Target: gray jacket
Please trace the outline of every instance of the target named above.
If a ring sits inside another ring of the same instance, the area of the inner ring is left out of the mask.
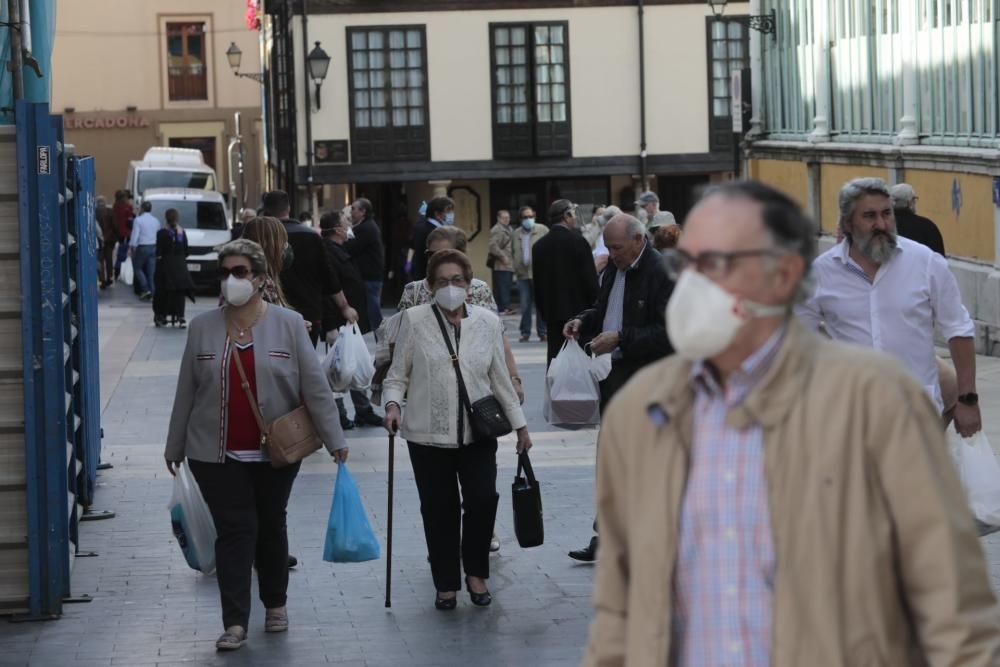
[[[333,395],[299,314],[272,304],[253,329],[255,373],[258,401],[266,424],[305,404],[319,435],[330,452],[347,447]],[[223,462],[225,458],[225,441],[229,392],[242,390],[239,384],[231,385],[228,381],[227,334],[222,308],[198,316],[191,321],[170,422],[165,455],[167,461],[179,461],[185,458],[206,462]]]

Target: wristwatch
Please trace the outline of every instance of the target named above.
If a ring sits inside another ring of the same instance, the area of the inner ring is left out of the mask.
[[[979,398],[978,394],[974,392],[970,392],[965,394],[959,395],[957,399],[959,403],[968,406],[974,406],[978,405]]]

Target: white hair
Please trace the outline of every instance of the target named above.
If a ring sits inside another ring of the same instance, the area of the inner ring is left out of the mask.
[[[622,214],[623,212],[619,207],[612,205],[608,205],[604,210],[599,217],[601,218],[601,224],[604,225],[608,223],[611,219],[618,215]]]
[[[905,183],[901,183],[893,186],[889,189],[892,205],[894,209],[911,208],[916,197],[915,191],[911,185]]]
[[[648,224],[648,229],[652,230],[658,227],[666,225],[677,225],[675,217],[670,211],[661,211],[653,216],[652,221]]]
[[[609,220],[609,224],[621,222],[627,237],[632,238],[636,236],[645,236],[646,230],[642,222],[635,217],[624,213],[620,213]]]

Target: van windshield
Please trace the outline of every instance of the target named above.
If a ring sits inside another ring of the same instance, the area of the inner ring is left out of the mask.
[[[138,173],[137,193],[141,195],[145,190],[153,188],[186,188],[206,190],[215,190],[214,176],[209,172],[199,171],[142,169]]]
[[[166,224],[166,211],[171,208],[176,209],[179,215],[179,223],[182,227],[190,229],[221,230],[228,230],[225,212],[223,205],[217,202],[201,202],[178,200],[155,200],[150,202],[152,206],[152,213],[160,221],[162,226]]]

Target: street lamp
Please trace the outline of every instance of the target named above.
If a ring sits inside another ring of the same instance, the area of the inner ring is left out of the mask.
[[[264,75],[261,73],[243,73],[239,72],[242,56],[242,52],[233,41],[225,53],[230,66],[233,70],[235,76],[239,77],[248,78],[263,84],[264,82]]]
[[[776,12],[773,8],[769,14],[761,15],[739,16],[732,17],[726,20],[744,25],[750,29],[755,30],[764,34],[770,34],[776,42]],[[706,1],[716,20],[722,20],[728,0],[706,0]]]
[[[321,108],[320,91],[322,83],[326,76],[331,60],[329,56],[320,46],[320,42],[316,41],[313,49],[308,55],[306,59],[309,70],[310,76],[315,86],[315,100],[317,110]]]

